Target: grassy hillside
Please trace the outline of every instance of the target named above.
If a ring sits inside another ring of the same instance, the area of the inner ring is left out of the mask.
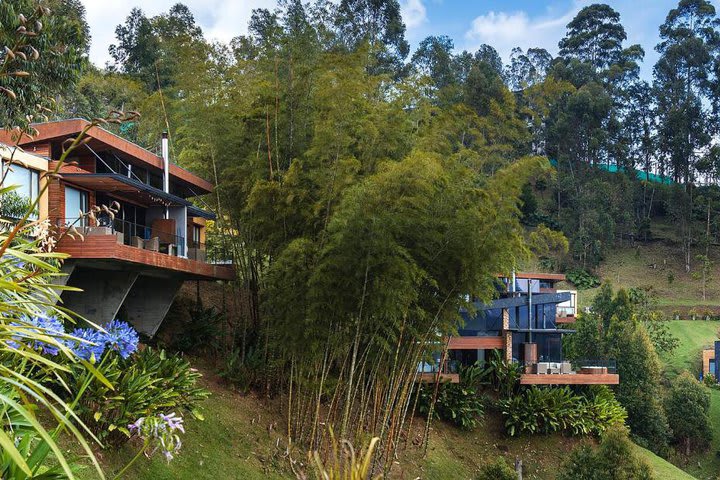
[[[140,459],[122,478],[143,480],[294,479],[282,433],[282,418],[274,404],[268,404],[254,396],[244,396],[228,390],[209,374],[202,381],[214,394],[203,404],[204,422],[187,418],[187,433],[183,438],[183,448],[177,458],[168,464],[162,456]],[[571,450],[583,440],[559,435],[511,438],[504,435],[501,417],[496,412],[490,411],[484,424],[473,432],[465,432],[440,422],[434,422],[426,457],[420,443],[425,420],[418,418],[414,419],[412,433],[393,468],[391,478],[395,479],[460,480],[472,480],[483,464],[503,455],[511,463],[518,457],[523,460],[527,479],[552,480]],[[100,453],[100,460],[106,469],[107,477],[111,478],[136,454],[138,445],[128,444],[116,450],[108,450]],[[664,460],[639,447],[638,452],[654,467],[658,479],[688,479],[692,478]],[[81,480],[96,479],[93,469],[85,468],[78,473]],[[296,452],[293,456],[301,470],[305,459],[304,454]]]
[[[700,268],[695,259],[691,265],[694,270],[687,274],[679,246],[662,242],[654,242],[633,247],[617,248],[611,252],[597,270],[602,280],[611,282],[614,287],[619,288],[641,287],[650,289],[655,295],[659,306],[670,315],[677,310],[685,315],[692,309],[703,311],[707,309],[720,310],[720,277],[720,249],[715,247],[708,253],[714,264],[712,276],[714,280],[709,282],[705,301],[702,297],[702,281],[694,275],[694,271]],[[588,305],[596,293],[597,288],[579,292],[579,304],[583,306]]]
[[[680,340],[680,344],[676,351],[669,355],[663,355],[662,359],[666,367],[666,374],[670,380],[683,370],[688,370],[697,376],[701,369],[701,352],[703,348],[712,344],[717,337],[718,328],[720,328],[720,321],[680,321],[670,321],[670,331]],[[707,389],[711,395],[711,403],[710,416],[713,428],[714,436],[709,452],[694,456],[689,459],[675,458],[674,462],[681,465],[684,469],[701,479],[716,479],[720,468],[720,457],[714,453],[720,451],[720,390]]]
[[[282,436],[277,433],[277,413],[253,396],[243,396],[224,388],[215,382],[205,378],[203,382],[212,392],[212,397],[203,403],[202,410],[205,417],[203,422],[186,417],[186,433],[183,437],[183,446],[178,456],[168,464],[163,456],[158,454],[149,459],[141,457],[121,478],[137,480],[202,480],[239,479],[256,480],[294,478],[281,448]],[[112,478],[137,453],[139,445],[130,443],[118,449],[100,452],[100,459],[105,468],[107,478]],[[96,475],[93,469],[85,468],[78,474],[81,480],[95,480]]]

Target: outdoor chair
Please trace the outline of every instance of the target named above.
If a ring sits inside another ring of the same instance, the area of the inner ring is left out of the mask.
[[[547,362],[539,362],[537,365],[537,373],[540,374],[547,374],[548,372],[548,368],[549,366]]]
[[[137,236],[132,236],[130,241],[130,245],[137,248],[144,248],[144,241],[141,237]]]
[[[144,248],[148,250],[158,252],[159,250],[159,239],[158,237],[154,237],[147,240],[144,243]]]
[[[572,366],[570,362],[565,361],[561,363],[561,373],[564,374],[570,374],[574,373]]]

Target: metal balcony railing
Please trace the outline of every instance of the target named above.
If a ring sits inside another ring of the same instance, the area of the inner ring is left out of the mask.
[[[66,218],[58,220],[58,226],[62,228],[68,228],[72,226],[80,233],[85,236],[106,235],[115,235],[120,243],[126,245],[175,256],[185,257],[185,242],[184,237],[163,232],[153,232],[150,227],[118,218],[101,217],[97,219],[97,225],[88,225],[90,219],[84,218]]]

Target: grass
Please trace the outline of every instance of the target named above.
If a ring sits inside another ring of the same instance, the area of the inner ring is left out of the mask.
[[[679,339],[679,346],[672,354],[660,356],[666,368],[665,374],[670,380],[686,369],[695,375],[700,374],[701,366],[701,351],[712,344],[717,337],[720,321],[685,320],[669,321],[671,333]],[[676,463],[681,464],[684,469],[701,479],[716,479],[720,468],[720,458],[714,453],[720,451],[720,390],[708,389],[711,396],[710,415],[714,436],[709,452],[693,455],[689,459],[679,458],[673,459]]]
[[[703,349],[711,346],[717,337],[718,330],[720,330],[720,321],[686,320],[674,320],[669,322],[670,331],[680,342],[678,347],[671,355],[662,355],[661,358],[666,367],[667,373],[670,379],[684,370],[688,370],[696,376],[701,372],[701,353]]]
[[[597,270],[602,281],[608,281],[616,288],[624,288],[639,287],[648,289],[656,296],[658,305],[669,314],[676,310],[685,314],[692,308],[702,310],[706,308],[717,310],[720,306],[720,283],[713,279],[720,279],[720,249],[712,249],[709,255],[714,264],[713,271],[706,293],[706,300],[702,299],[702,280],[695,277],[699,266],[694,258],[691,263],[692,271],[687,274],[682,256],[677,245],[660,242],[613,249],[610,253]],[[597,288],[579,292],[579,306],[588,306],[597,292]]]
[[[696,478],[681,469],[644,448],[636,445],[636,453],[648,463],[652,469],[655,475],[655,478],[659,480],[692,480]]]
[[[214,393],[203,405],[204,422],[186,417],[186,434],[182,437],[183,447],[175,459],[168,463],[162,455],[158,454],[150,458],[140,457],[124,475],[122,479],[188,480],[246,479],[253,480],[294,478],[284,454],[281,437],[275,430],[277,415],[253,396],[242,396],[203,378],[204,385]],[[129,443],[116,450],[103,450],[99,455],[107,478],[112,479],[130,460],[138,451],[137,444]],[[83,468],[77,477],[82,480],[96,480],[96,474],[91,468]]]

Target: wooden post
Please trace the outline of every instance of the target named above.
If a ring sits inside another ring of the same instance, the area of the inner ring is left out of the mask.
[[[518,480],[522,480],[523,479],[522,468],[522,460],[518,457],[516,457],[515,464],[515,468],[517,475]]]

